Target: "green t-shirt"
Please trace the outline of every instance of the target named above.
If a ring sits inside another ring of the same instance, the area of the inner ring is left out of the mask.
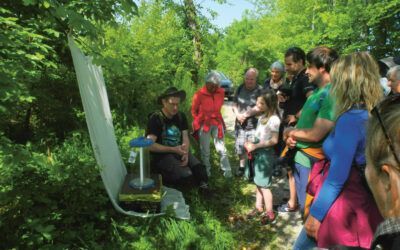
[[[299,121],[298,122],[296,128],[312,128],[317,118],[328,119],[326,120],[334,121],[334,105],[333,100],[329,93],[330,92],[331,84],[329,84],[324,87],[316,89],[311,96],[309,96],[302,109]],[[297,141],[296,147],[301,149],[304,148],[318,148],[322,146],[323,139],[319,142],[307,142]],[[295,161],[303,166],[310,167],[310,163],[308,159],[304,154],[299,151],[295,157]]]

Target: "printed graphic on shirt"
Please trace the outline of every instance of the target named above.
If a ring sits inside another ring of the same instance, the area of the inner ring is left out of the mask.
[[[166,127],[165,131],[163,131],[162,136],[162,144],[167,146],[171,146],[174,147],[182,144],[181,141],[181,132],[179,128],[175,125],[171,125],[171,126]]]

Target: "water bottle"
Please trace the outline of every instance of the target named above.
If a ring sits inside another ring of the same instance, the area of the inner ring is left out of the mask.
[[[135,151],[131,150],[130,153],[128,161],[128,163],[133,164],[135,163],[137,154]]]

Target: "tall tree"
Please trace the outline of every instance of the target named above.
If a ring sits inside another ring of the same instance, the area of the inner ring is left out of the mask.
[[[193,0],[184,0],[184,8],[186,19],[186,25],[190,32],[193,44],[194,52],[193,58],[195,67],[191,70],[192,76],[192,82],[196,85],[198,84],[200,79],[199,76],[199,70],[202,65],[203,51],[202,53],[201,33],[200,28],[198,21],[196,7]]]
[[[283,54],[289,46],[298,46],[307,51],[313,47],[323,45],[333,47],[343,54],[359,51],[368,51],[378,59],[386,56],[395,55],[400,52],[400,0],[385,0],[351,1],[333,0],[327,1],[305,0],[301,1],[293,0],[251,0],[255,5],[256,16],[253,20],[253,29],[243,30],[239,33],[230,32],[243,26],[243,22],[235,22],[229,28],[220,48],[217,59],[219,66],[231,71],[230,75],[239,76],[243,70],[237,66],[237,58],[248,58],[249,52],[257,57],[250,57],[250,64],[262,70],[264,64],[276,60],[283,60]],[[237,40],[238,34],[245,39],[238,42],[231,42]],[[244,42],[248,51],[242,49]]]

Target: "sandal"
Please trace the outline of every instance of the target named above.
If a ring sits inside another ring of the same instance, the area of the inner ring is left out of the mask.
[[[264,225],[272,223],[275,219],[276,217],[274,212],[272,211],[268,211],[270,212],[266,212],[262,214],[261,219],[260,221],[262,225]]]
[[[281,213],[294,212],[298,211],[298,209],[299,209],[297,204],[295,207],[291,208],[288,203],[285,204],[281,204],[283,205],[279,206],[277,210]]]

